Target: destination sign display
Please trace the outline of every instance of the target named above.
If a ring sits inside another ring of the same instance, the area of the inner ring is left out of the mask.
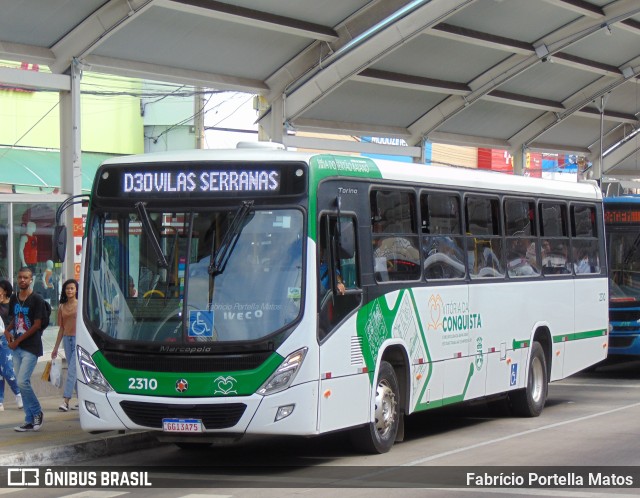
[[[607,224],[640,224],[640,207],[618,208],[612,209],[607,207],[604,212],[605,222]]]
[[[278,193],[280,189],[280,171],[272,170],[218,170],[197,172],[188,170],[174,172],[170,171],[158,172],[125,172],[122,179],[122,193],[169,193],[192,192],[213,192],[228,191],[243,192],[260,191]]]
[[[98,198],[139,198],[172,199],[251,196],[281,196],[299,194],[306,192],[307,168],[305,164],[287,162],[258,164],[236,163],[188,163],[125,165],[107,165],[102,167],[97,178],[96,193]]]

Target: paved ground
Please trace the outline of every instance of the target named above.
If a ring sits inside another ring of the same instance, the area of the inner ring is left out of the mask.
[[[138,448],[156,445],[155,439],[145,432],[121,434],[115,431],[95,435],[84,432],[80,427],[78,410],[63,412],[57,410],[62,401],[62,390],[40,379],[41,373],[55,343],[58,328],[50,327],[43,333],[44,355],[40,360],[32,378],[32,383],[42,405],[44,414],[44,423],[40,431],[28,433],[16,433],[13,428],[24,423],[24,411],[16,407],[15,398],[9,387],[5,385],[4,411],[0,411],[0,466],[9,465],[49,465],[76,462],[105,455],[111,455],[130,450],[134,447]],[[74,397],[71,403],[72,408],[78,403]],[[63,371],[66,377],[66,362]]]

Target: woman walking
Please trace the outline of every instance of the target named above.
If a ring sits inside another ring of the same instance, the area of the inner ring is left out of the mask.
[[[23,403],[16,377],[14,372],[12,358],[12,352],[8,346],[4,333],[0,334],[0,411],[4,411],[4,401],[5,379],[8,383],[12,391],[15,395],[18,408],[23,408]],[[13,292],[13,288],[10,282],[6,280],[0,280],[0,316],[2,319],[2,332],[9,322],[9,303],[10,297]]]
[[[58,309],[58,321],[59,329],[57,338],[51,354],[52,360],[57,357],[60,343],[63,342],[63,345],[68,367],[66,380],[63,395],[63,403],[59,406],[59,410],[65,412],[70,410],[69,402],[75,389],[77,396],[76,377],[76,360],[75,356],[76,344],[76,325],[78,298],[78,282],[73,279],[69,279],[63,283],[60,299],[60,305]]]

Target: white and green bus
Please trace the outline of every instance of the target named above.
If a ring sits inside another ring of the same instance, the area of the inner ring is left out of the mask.
[[[548,382],[562,379],[606,358],[608,295],[601,193],[595,184],[555,182],[473,170],[261,148],[230,150],[185,151],[125,157],[106,161],[97,171],[88,212],[81,277],[77,335],[78,381],[81,426],[86,430],[155,430],[159,438],[188,448],[251,434],[312,436],[348,429],[358,449],[383,453],[403,437],[404,418],[412,413],[475,399],[506,396],[515,415],[538,416],[547,399]]]

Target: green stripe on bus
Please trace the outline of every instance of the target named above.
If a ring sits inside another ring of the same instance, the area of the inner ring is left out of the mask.
[[[426,356],[426,362],[428,369],[427,377],[421,390],[416,407],[416,411],[421,404],[419,400],[423,399],[425,393],[428,387],[433,371],[432,363],[428,345],[420,316],[414,294],[410,288],[408,291],[410,296],[420,336],[421,337]]]
[[[115,367],[108,362],[102,353],[98,351],[92,357],[98,368],[112,387],[117,393],[124,394],[177,397],[182,398],[205,397],[244,396],[253,395],[283,361],[283,357],[276,353],[272,354],[265,362],[255,369],[243,371],[207,372],[159,372],[122,369]]]
[[[457,403],[464,401],[465,397],[467,391],[472,377],[475,370],[473,361],[470,364],[469,373],[462,393],[458,395],[442,399],[442,406]]]
[[[592,338],[606,336],[607,334],[606,329],[598,329],[596,330],[564,334],[553,337],[553,342],[556,343],[572,341]]]
[[[553,337],[553,343],[557,343],[591,338],[598,337],[606,335],[606,329],[598,329],[596,330],[563,334],[561,334]],[[530,347],[530,340],[517,340],[513,339],[513,350],[524,348]]]
[[[513,342],[513,350],[515,350],[529,347],[529,340],[518,340],[514,339]]]

